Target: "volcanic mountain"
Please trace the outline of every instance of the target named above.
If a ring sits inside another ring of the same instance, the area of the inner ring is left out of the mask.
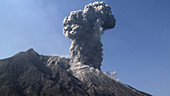
[[[0,96],[152,96],[148,94],[137,90],[127,85],[115,80],[102,72],[101,69],[101,63],[103,59],[102,55],[102,47],[103,45],[100,38],[104,31],[111,28],[114,28],[116,20],[113,15],[110,7],[103,2],[96,2],[88,4],[84,8],[84,10],[75,11],[71,12],[69,16],[64,19],[63,24],[65,26],[63,30],[65,36],[72,40],[70,49],[70,53],[71,57],[69,58],[54,56],[48,56],[40,55],[32,49],[30,49],[25,52],[21,52],[11,57],[6,59],[0,60]]]
[[[106,75],[100,70],[90,66],[81,64],[77,65],[70,65],[70,60],[71,59],[62,57],[54,56],[46,56],[40,55],[32,49],[30,49],[25,52],[21,52],[11,57],[6,59],[0,60],[0,96],[152,96],[148,94],[137,90],[129,86],[116,81],[112,79]]]

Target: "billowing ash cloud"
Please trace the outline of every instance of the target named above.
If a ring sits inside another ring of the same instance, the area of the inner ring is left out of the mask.
[[[91,66],[95,68],[100,69],[101,63],[103,59],[102,54],[102,48],[103,44],[101,42],[101,35],[102,35],[104,30],[109,29],[114,27],[115,25],[116,20],[115,20],[113,15],[109,6],[102,2],[96,2],[92,3],[89,3],[91,4],[85,6],[84,10],[74,11],[70,13],[70,16],[65,18],[63,22],[64,27],[65,26],[63,30],[65,36],[72,40],[72,43],[70,48],[71,58],[75,60],[77,61],[75,62],[80,62],[83,64],[85,64]]]

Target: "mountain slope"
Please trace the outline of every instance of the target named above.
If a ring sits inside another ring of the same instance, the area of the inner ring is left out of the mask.
[[[34,49],[29,49],[28,51],[19,53],[10,58],[0,60],[0,96],[150,96],[150,95],[137,90],[120,83],[113,80],[107,76],[101,71],[92,67],[90,67],[87,65],[70,63],[70,59],[58,57],[56,56],[46,56],[40,55],[33,50]]]

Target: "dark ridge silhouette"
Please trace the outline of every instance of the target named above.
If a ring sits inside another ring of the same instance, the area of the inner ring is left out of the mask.
[[[34,49],[29,49],[29,50],[25,52],[21,52],[9,58],[0,60],[0,96],[152,96],[150,95],[145,93],[137,90],[131,87],[128,87],[121,83],[116,81],[101,73],[99,74],[95,72],[97,71],[91,71],[94,73],[89,74],[89,77],[86,77],[87,81],[83,82],[79,78],[75,77],[73,73],[69,70],[71,68],[69,63],[70,59],[66,58],[62,58],[57,56],[46,56],[40,55],[33,50]],[[104,80],[102,80],[98,78],[102,78]],[[91,68],[93,67],[89,67],[87,68]],[[82,78],[84,78],[83,76],[82,74]],[[89,73],[88,70],[87,73]]]

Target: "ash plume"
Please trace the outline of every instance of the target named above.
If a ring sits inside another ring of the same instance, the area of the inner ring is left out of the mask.
[[[102,54],[102,47],[103,45],[101,41],[101,35],[102,35],[104,30],[109,29],[114,27],[116,21],[113,14],[112,14],[110,6],[107,5],[103,2],[95,2],[89,4],[84,7],[84,10],[74,11],[70,13],[70,16],[65,18],[63,22],[64,27],[65,26],[63,30],[64,31],[64,35],[70,39],[72,41],[70,49],[71,59],[72,59],[77,62],[79,62],[83,64],[88,65],[95,68],[100,69],[101,63],[103,59]]]

